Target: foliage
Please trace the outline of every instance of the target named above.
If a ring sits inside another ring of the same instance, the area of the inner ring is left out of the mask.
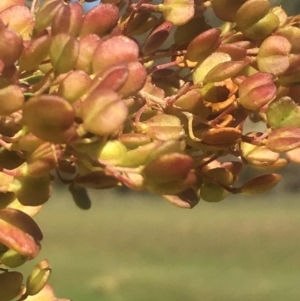
[[[86,188],[103,189],[123,185],[135,190],[146,190],[161,195],[171,203],[183,208],[193,208],[201,199],[208,202],[217,202],[226,198],[229,193],[260,194],[274,187],[281,178],[280,174],[270,173],[260,175],[241,185],[237,183],[239,174],[245,165],[268,172],[285,166],[290,161],[300,162],[300,111],[299,107],[300,71],[300,42],[299,16],[289,17],[281,7],[271,8],[268,0],[212,0],[165,0],[158,5],[144,1],[106,0],[85,14],[80,3],[60,0],[32,1],[31,7],[26,6],[25,0],[2,0],[0,6],[0,165],[1,169],[0,202],[0,259],[3,266],[15,268],[36,257],[41,247],[42,233],[32,218],[50,198],[52,180],[57,177],[68,186],[76,204],[83,209],[88,209],[91,205]],[[42,260],[33,270],[24,283],[22,273],[1,268],[0,281],[1,301],[18,300],[57,300],[52,289],[47,283],[51,270],[47,260]],[[205,21],[203,14],[209,6],[224,23],[220,28],[211,28]],[[246,119],[265,122],[265,132],[246,132],[243,127]]]

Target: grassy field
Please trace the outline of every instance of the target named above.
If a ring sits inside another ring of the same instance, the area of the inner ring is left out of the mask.
[[[71,199],[64,194],[56,193],[37,218],[45,236],[41,258],[46,257],[50,260],[53,270],[51,282],[58,296],[70,298],[75,301],[155,301],[220,301],[267,301],[300,300],[300,205],[295,197],[286,197],[282,199],[279,194],[266,195],[259,199],[235,197],[218,204],[201,203],[192,210],[185,210],[174,207],[158,197],[100,191],[92,194],[93,208],[88,211],[82,211],[73,205]]]

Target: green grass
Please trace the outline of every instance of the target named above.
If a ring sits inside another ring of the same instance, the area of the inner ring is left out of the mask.
[[[300,206],[295,198],[287,198],[281,201],[278,194],[264,196],[269,200],[236,197],[218,204],[199,203],[193,210],[185,210],[174,207],[158,197],[143,197],[139,194],[117,194],[113,192],[98,191],[92,194],[93,208],[87,212],[76,208],[68,196],[56,193],[40,214],[36,218],[44,233],[43,249],[40,258],[46,257],[50,260],[53,270],[51,282],[58,296],[71,298],[75,301],[92,301],[96,300],[111,301],[200,301],[266,301],[299,300],[300,294]]]

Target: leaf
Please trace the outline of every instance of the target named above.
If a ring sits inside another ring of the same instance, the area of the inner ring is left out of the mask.
[[[86,188],[82,186],[77,185],[73,183],[72,182],[69,186],[69,192],[70,192],[75,203],[80,209],[87,210],[91,208],[91,201]]]
[[[193,72],[193,80],[194,84],[196,84],[203,81],[206,76],[210,71],[221,63],[231,61],[231,57],[226,53],[218,52],[214,52],[209,56],[201,63],[196,66]]]
[[[235,22],[236,16],[236,14],[238,10],[247,0],[216,0],[212,1],[212,8],[216,16],[220,19],[224,21],[233,22]]]
[[[164,0],[162,4],[158,4],[157,9],[158,11],[162,12],[165,20],[168,21],[172,22],[173,24],[178,26],[183,25],[193,18],[195,13],[195,7],[194,9],[195,4],[193,0]]]
[[[23,46],[23,42],[21,37],[19,34],[12,30],[6,27],[0,19],[0,58],[6,66],[13,65],[20,56],[22,51]]]
[[[128,109],[124,101],[120,98],[118,94],[112,90],[108,89],[102,89],[100,88],[95,90],[82,102],[81,109],[81,113],[83,121],[83,126],[86,131],[101,136],[107,136],[111,134],[122,126],[125,121],[127,117]]]
[[[292,126],[293,127],[300,127],[300,107],[289,97],[282,97],[270,103],[266,112],[267,120],[268,124],[274,129],[279,128]]]
[[[101,39],[96,35],[95,34],[91,34],[85,36],[79,40],[79,52],[76,64],[76,69],[82,70],[89,74],[93,73],[92,72],[92,63],[91,65],[92,60],[95,50],[100,43],[101,43]]]
[[[75,38],[68,34],[60,33],[53,37],[53,38],[49,52],[50,60],[57,74],[65,73],[71,70],[75,67],[79,53],[79,43]]]
[[[35,29],[37,32],[41,32],[48,27],[51,23],[55,15],[61,6],[64,6],[63,1],[59,0],[47,0],[49,1],[44,1],[39,8],[35,15]]]
[[[292,48],[292,46],[289,41],[285,38],[280,36],[274,36],[271,36],[264,40],[259,49],[257,57],[258,67],[260,71],[272,74],[276,76],[284,74],[285,71],[288,70],[290,64],[289,61],[289,54]]]
[[[190,188],[175,195],[163,195],[164,198],[170,203],[180,208],[189,209],[193,208],[196,204],[197,205],[200,200],[200,197],[196,194],[194,190]]]
[[[25,3],[25,0],[1,0],[0,3],[0,12],[12,6],[17,5],[23,5],[24,7]]]
[[[65,33],[75,37],[77,37],[81,29],[83,21],[82,22],[82,18],[83,10],[81,4],[77,2],[73,3],[69,3],[68,5],[64,5],[59,8],[53,19],[51,30],[52,36],[62,33]]]
[[[80,38],[89,34],[95,34],[101,37],[107,34],[116,26],[119,19],[119,10],[117,6],[112,4],[100,4],[95,6],[90,10],[87,13],[84,17],[80,33]]]
[[[47,34],[32,40],[25,46],[19,59],[19,63],[21,71],[22,70],[27,70],[27,71],[36,69],[39,65],[47,56],[52,42],[52,38],[51,36]]]
[[[59,86],[58,91],[58,95],[59,95],[65,99],[71,104],[75,103],[77,101],[87,92],[92,84],[92,80],[88,74],[81,70],[74,70],[76,71],[71,71]]]
[[[170,153],[161,156],[153,160],[147,164],[143,170],[143,177],[157,183],[163,183],[167,182],[180,180],[186,178],[190,171],[193,167],[193,159],[189,156],[184,154],[178,153]]]
[[[273,75],[266,73],[256,73],[246,78],[240,85],[239,88],[239,95],[238,102],[245,108],[249,110],[258,110],[272,100],[276,96],[277,90],[275,85],[273,82]]]
[[[27,40],[31,38],[32,33],[34,26],[34,20],[29,8],[23,5],[16,5],[8,8],[0,12],[0,17],[3,23],[9,28],[20,34],[24,40]]]
[[[30,98],[23,106],[23,118],[24,122],[32,133],[36,136],[46,141],[57,143],[63,143],[74,138],[75,132],[73,125],[75,117],[75,112],[71,104],[61,97],[53,95],[41,95]]]
[[[0,289],[1,301],[10,301],[18,296],[22,288],[23,276],[21,273],[14,271],[10,271],[12,272],[4,272],[0,273]]]
[[[300,129],[295,127],[285,127],[283,128],[279,128],[274,130],[270,133],[266,142],[266,146],[271,150],[275,152],[286,152],[294,149],[300,147]]]
[[[204,83],[216,82],[220,82],[226,79],[231,78],[237,75],[245,66],[249,65],[250,61],[250,59],[246,59],[242,61],[233,61],[225,62],[221,63],[208,72],[208,73],[203,80]]]
[[[243,185],[239,190],[240,193],[251,194],[260,194],[265,192],[269,190],[278,184],[282,177],[281,175],[273,173],[274,174],[267,174],[255,177],[250,180]]]
[[[254,24],[256,23],[268,14],[270,8],[270,4],[268,0],[249,0],[247,1],[243,1],[246,2],[242,4],[240,8],[236,11],[235,21],[240,28],[245,29],[249,28],[250,27]]]
[[[100,43],[96,49],[93,56],[92,63],[93,72],[97,73],[110,65],[125,61],[128,63],[135,61],[137,61],[139,53],[139,49],[136,43],[132,40],[127,37],[121,35],[119,36],[115,36]]]
[[[143,54],[148,55],[154,52],[159,49],[159,48],[165,41],[169,36],[171,30],[173,26],[173,22],[165,21],[153,30],[147,38],[142,47],[142,50]]]
[[[1,88],[0,89],[0,115],[8,115],[21,109],[23,105],[24,101],[24,97],[23,93],[21,89],[18,85],[9,85],[9,86]]]
[[[213,28],[203,32],[198,35],[189,43],[187,48],[187,52],[185,56],[186,59],[194,62],[203,60],[219,47],[220,43],[221,43],[220,36],[221,31],[217,28]]]
[[[10,208],[0,209],[0,242],[9,248],[14,250],[20,254],[32,258],[36,257],[40,251],[40,247],[38,242],[30,234],[30,230],[26,224],[31,218],[24,213],[20,211]],[[11,213],[12,211],[13,215]]]
[[[214,128],[210,129],[206,132],[205,133],[203,137],[203,142],[210,145],[233,145],[239,142],[242,133],[239,129],[227,127],[223,127],[225,128]]]

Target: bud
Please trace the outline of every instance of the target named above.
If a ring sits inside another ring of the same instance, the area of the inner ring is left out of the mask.
[[[44,260],[40,261],[33,269],[27,279],[26,286],[26,294],[30,296],[31,295],[35,295],[39,293],[45,286],[47,283],[51,273],[51,269],[49,263],[45,258]]]

